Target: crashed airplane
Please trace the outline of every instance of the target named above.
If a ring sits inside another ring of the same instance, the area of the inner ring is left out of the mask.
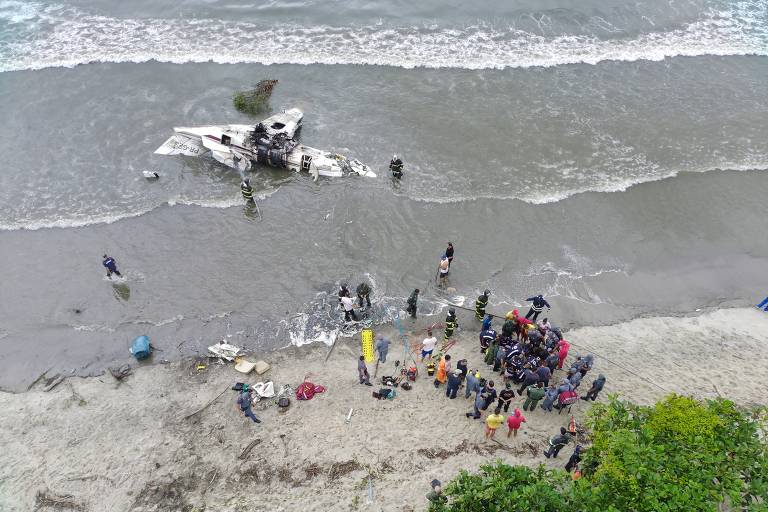
[[[376,177],[375,173],[366,165],[355,159],[349,159],[341,155],[309,147],[297,142],[294,137],[301,127],[304,114],[301,110],[293,108],[269,117],[254,125],[242,125],[238,124],[195,127],[174,127],[174,134],[156,150],[154,154],[167,155],[182,155],[200,157],[210,152],[211,156],[220,163],[243,172],[248,170],[256,163],[298,172],[305,171],[317,180],[319,176],[338,177],[351,174],[369,177]]]

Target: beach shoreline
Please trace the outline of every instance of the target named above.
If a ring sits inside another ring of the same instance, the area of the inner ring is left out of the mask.
[[[567,413],[524,412],[528,419],[514,444],[500,431],[495,442],[483,440],[482,423],[464,417],[473,404],[460,392],[457,400],[446,399],[444,387],[436,389],[420,364],[420,374],[411,391],[398,389],[395,400],[376,401],[371,395],[381,376],[397,374],[393,361],[403,359],[399,333],[389,326],[375,331],[393,340],[387,363],[380,365],[374,387],[357,384],[356,361],[360,351],[359,338],[339,339],[326,363],[327,347],[315,344],[259,355],[273,366],[263,377],[239,375],[231,365],[210,364],[206,370],[197,373],[191,360],[139,367],[120,384],[112,376],[67,379],[47,394],[40,383],[24,394],[0,393],[0,404],[6,412],[0,420],[0,437],[8,458],[0,472],[0,509],[11,511],[30,510],[41,503],[37,496],[72,496],[71,501],[83,510],[424,510],[429,483],[434,477],[447,482],[462,469],[473,470],[497,458],[509,463],[561,467],[568,458],[565,452],[557,459],[543,459],[547,439],[570,420]],[[580,328],[563,334],[573,345],[568,361],[590,349],[596,354],[594,370],[584,379],[587,386],[600,372],[608,377],[601,401],[611,392],[646,405],[673,391],[704,399],[721,395],[746,406],[757,405],[768,390],[767,384],[749,377],[768,367],[768,317],[755,308],[712,311],[695,317],[638,319],[617,326]],[[233,383],[272,379],[277,390],[285,382],[295,387],[306,378],[328,390],[306,402],[293,401],[286,413],[273,406],[254,410],[263,423],[254,425],[235,408],[236,392],[228,390]],[[481,360],[476,339],[478,327],[467,320],[451,352],[454,360],[465,358],[487,378],[495,378]],[[413,325],[406,319],[405,328],[416,342],[432,319],[421,318]],[[587,407],[581,401],[572,409],[577,422],[581,422]],[[199,414],[183,419],[223,392],[222,396]],[[258,443],[241,459],[242,452],[253,442]],[[350,408],[354,409],[349,424],[345,421]],[[513,405],[520,407],[523,399],[515,397]],[[369,502],[369,477],[374,499]]]

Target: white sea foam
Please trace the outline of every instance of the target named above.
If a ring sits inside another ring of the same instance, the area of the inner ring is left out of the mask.
[[[0,18],[18,23],[28,19],[45,26],[0,45],[0,71],[68,67],[95,62],[146,62],[151,60],[176,63],[200,62],[282,64],[359,64],[404,67],[487,69],[520,68],[584,63],[595,64],[605,61],[662,60],[669,57],[711,55],[768,55],[768,26],[762,1],[736,2],[729,10],[709,10],[697,21],[675,29],[606,39],[585,35],[543,36],[511,27],[483,24],[457,27],[372,25],[368,26],[307,26],[289,25],[267,27],[251,23],[204,19],[123,19],[91,15],[68,7],[25,4],[19,15],[13,8],[0,9]]]

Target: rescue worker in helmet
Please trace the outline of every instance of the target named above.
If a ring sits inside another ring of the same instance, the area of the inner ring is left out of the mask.
[[[254,203],[253,194],[253,188],[251,187],[249,179],[245,178],[241,184],[241,193],[247,203]]]
[[[486,314],[485,313],[489,298],[490,291],[487,288],[477,299],[475,305],[476,318],[482,322]]]

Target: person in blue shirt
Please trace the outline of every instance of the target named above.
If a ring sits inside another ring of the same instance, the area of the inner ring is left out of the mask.
[[[483,320],[482,326],[481,329],[483,331],[489,329],[490,329],[492,321],[492,316],[488,313]]]
[[[116,274],[118,277],[122,277],[116,266],[116,263],[114,259],[104,254],[103,259],[102,265],[107,269],[107,277],[111,278],[112,274]]]
[[[525,317],[527,319],[531,319],[535,323],[538,316],[543,310],[545,306],[549,311],[551,308],[550,304],[545,300],[541,294],[533,297],[528,297],[525,301],[532,302],[532,305]]]

